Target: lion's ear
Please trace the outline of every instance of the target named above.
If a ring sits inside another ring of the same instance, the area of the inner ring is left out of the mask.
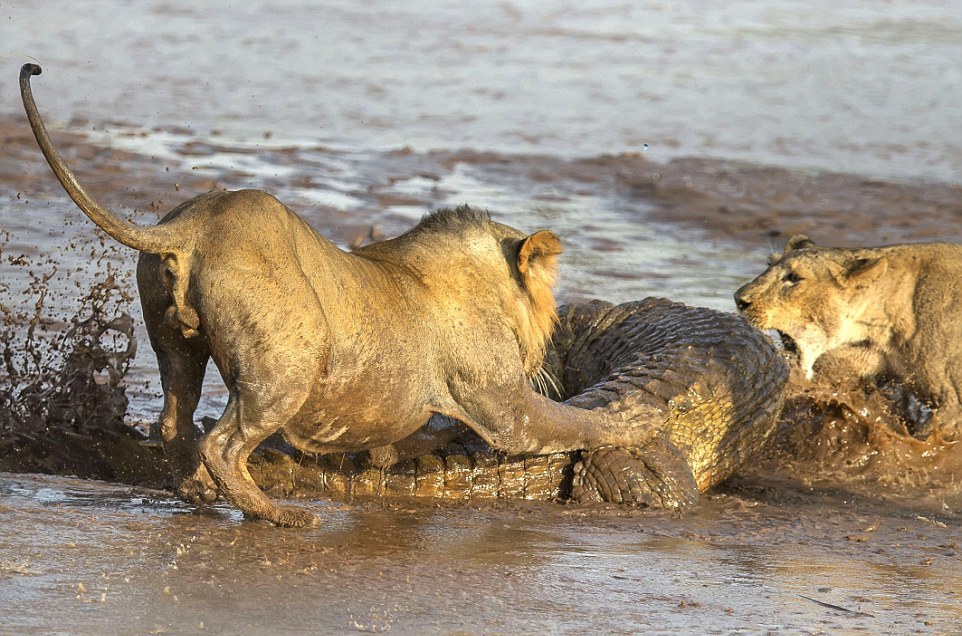
[[[784,254],[797,250],[815,247],[815,243],[807,236],[803,234],[798,234],[791,237],[786,244],[784,251]]]
[[[531,235],[522,240],[519,247],[517,259],[517,266],[520,273],[524,276],[529,274],[532,268],[540,266],[549,269],[552,274],[555,266],[555,257],[561,254],[563,250],[559,237],[549,230],[542,230]]]
[[[847,283],[866,284],[875,281],[887,271],[887,259],[883,257],[875,258],[857,258],[846,262],[844,266],[844,278]]]

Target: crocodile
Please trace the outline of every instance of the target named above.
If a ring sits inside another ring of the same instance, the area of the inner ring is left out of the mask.
[[[545,385],[567,404],[586,409],[604,409],[624,418],[659,416],[663,421],[658,434],[642,447],[604,447],[549,455],[504,456],[468,432],[441,450],[397,463],[389,469],[375,465],[364,453],[313,457],[267,448],[251,459],[250,473],[261,487],[288,496],[347,495],[351,496],[426,497],[448,500],[514,498],[616,503],[653,508],[682,508],[697,502],[700,494],[728,478],[766,442],[780,415],[790,370],[768,338],[735,315],[656,298],[616,305],[602,300],[559,307],[559,323],[543,369],[554,379]]]

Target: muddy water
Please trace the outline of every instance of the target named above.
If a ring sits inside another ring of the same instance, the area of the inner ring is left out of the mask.
[[[0,569],[6,633],[212,633],[332,633],[387,632],[399,634],[550,633],[955,633],[962,628],[958,543],[947,538],[942,523],[916,513],[895,511],[870,503],[787,491],[778,505],[720,494],[683,519],[664,513],[572,509],[546,504],[507,504],[496,508],[422,507],[395,502],[390,505],[313,503],[326,518],[322,529],[290,532],[241,521],[227,509],[198,517],[166,494],[61,478],[7,475],[0,477]]]
[[[133,254],[103,241],[54,183],[25,128],[14,79],[29,55],[45,66],[34,91],[67,158],[96,196],[139,222],[153,222],[176,203],[214,186],[267,188],[341,246],[402,232],[431,208],[466,203],[490,209],[496,219],[529,230],[550,226],[565,240],[558,299],[604,298],[618,302],[654,294],[731,311],[731,291],[761,270],[769,251],[800,230],[823,242],[851,244],[962,238],[962,121],[956,97],[961,92],[962,24],[954,1],[899,5],[773,2],[719,9],[698,3],[620,3],[597,0],[467,7],[462,3],[245,3],[241,6],[177,3],[3,3],[0,9],[0,224],[0,302],[12,324],[28,324],[42,287],[48,290],[38,331],[55,337],[85,291],[109,270],[132,295]],[[928,450],[910,457],[868,446],[844,455],[821,438],[820,471],[751,472],[688,516],[522,504],[475,508],[309,501],[327,520],[317,531],[283,532],[242,522],[228,509],[199,517],[164,493],[60,477],[0,475],[0,633],[200,632],[241,633],[390,631],[394,633],[640,632],[949,633],[962,632],[958,461],[938,461],[939,471],[918,470]],[[153,421],[160,405],[156,374],[136,304],[116,299],[134,315],[141,346],[126,380],[131,424]],[[199,415],[218,416],[226,398],[212,368]],[[894,479],[903,469],[916,477],[908,485]]]
[[[0,56],[15,69],[31,55],[63,82],[48,81],[50,114],[63,119],[76,117],[99,127],[118,121],[148,128],[180,126],[206,137],[213,130],[257,140],[265,132],[296,141],[318,140],[348,147],[471,148],[585,157],[603,152],[642,151],[645,143],[654,156],[708,155],[903,177],[959,178],[962,118],[955,100],[962,88],[962,25],[955,0],[878,5],[868,0],[849,2],[776,0],[719,7],[709,3],[636,3],[608,0],[541,2],[517,0],[467,7],[455,0],[388,3],[253,1],[237,4],[143,2],[117,11],[113,3],[90,3],[82,9],[64,0],[41,3],[13,2],[0,7]],[[4,111],[14,108],[13,86],[7,85],[2,99]]]

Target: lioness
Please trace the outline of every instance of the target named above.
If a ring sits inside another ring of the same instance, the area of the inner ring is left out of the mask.
[[[788,348],[797,351],[799,363],[807,378],[812,379],[823,365],[842,365],[867,380],[891,380],[903,384],[936,409],[936,428],[943,439],[954,440],[962,429],[962,287],[962,246],[943,243],[907,244],[857,249],[817,247],[807,236],[797,235],[789,240],[782,255],[775,258],[764,273],[735,292],[735,302],[742,315],[758,328],[777,330]],[[914,431],[923,438],[926,431]]]
[[[346,253],[324,238],[273,197],[261,191],[213,191],[180,204],[155,227],[136,226],[101,206],[88,195],[53,147],[34,103],[29,81],[41,68],[27,63],[20,73],[21,97],[38,144],[67,193],[89,218],[120,243],[141,251],[136,274],[148,333],[158,361],[165,398],[159,425],[180,495],[194,502],[209,501],[219,492],[248,516],[288,527],[315,524],[315,517],[303,509],[276,506],[254,483],[247,470],[248,455],[270,434],[280,430],[293,446],[312,453],[355,451],[388,445],[409,435],[437,412],[464,422],[493,447],[513,453],[547,453],[610,444],[643,443],[661,420],[609,422],[605,414],[555,403],[533,391],[528,379],[539,370],[556,318],[552,287],[561,244],[553,233],[543,230],[527,236],[468,208],[435,213],[402,236]],[[208,359],[212,357],[230,393],[226,409],[213,428],[198,440],[193,420]]]

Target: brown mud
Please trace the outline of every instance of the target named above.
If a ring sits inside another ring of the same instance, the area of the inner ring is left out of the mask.
[[[707,237],[734,241],[748,248],[762,250],[783,244],[792,234],[808,233],[814,240],[841,246],[962,239],[962,186],[948,183],[883,181],[849,174],[810,170],[804,171],[708,158],[684,157],[657,164],[640,154],[624,154],[572,160],[543,156],[507,156],[491,153],[461,151],[427,153],[443,165],[462,163],[477,165],[504,182],[522,175],[531,181],[565,181],[587,185],[602,183],[623,193],[626,197],[652,203],[649,219],[674,224],[685,224],[703,231]]]
[[[295,533],[244,522],[227,506],[195,511],[171,497],[159,448],[142,442],[149,423],[130,403],[136,370],[137,310],[130,278],[133,255],[104,243],[61,194],[20,121],[0,118],[0,183],[4,184],[3,298],[5,362],[0,423],[0,572],[4,622],[0,633],[100,633],[104,625],[121,624],[133,632],[315,632],[469,633],[686,631],[699,624],[709,633],[835,633],[842,632],[951,633],[962,629],[962,582],[956,570],[962,503],[962,452],[934,441],[920,442],[900,433],[900,420],[878,396],[853,388],[797,385],[768,453],[685,516],[614,508],[502,501],[470,504],[405,499],[325,498],[287,482],[291,459],[271,450],[258,455],[255,473],[279,495],[303,498],[325,518],[321,529]],[[663,227],[689,227],[699,239],[739,245],[760,271],[768,251],[799,230],[827,243],[854,244],[904,240],[962,240],[962,190],[953,184],[878,183],[852,175],[794,172],[717,160],[681,159],[658,165],[634,154],[578,160],[484,153],[394,151],[377,156],[370,180],[353,193],[363,204],[351,213],[315,203],[308,216],[327,235],[344,244],[399,232],[408,219],[373,213],[382,203],[430,209],[439,199],[430,189],[401,195],[391,185],[415,175],[436,184],[463,165],[486,184],[525,180],[526,188],[550,202],[540,183],[561,199],[579,192],[614,191]],[[169,174],[154,157],[98,145],[79,135],[57,134],[57,143],[95,196],[140,222],[149,222],[190,194],[225,185],[289,186],[231,171]],[[182,156],[236,157],[253,151],[213,143],[184,143]],[[294,164],[306,157],[303,148],[253,150],[272,165]],[[37,230],[62,218],[69,224],[60,234]],[[64,240],[56,258],[47,251]],[[907,222],[909,209],[924,215]],[[66,276],[74,265],[87,273]]]
[[[56,477],[4,474],[0,476],[0,594],[4,599],[2,633],[331,633],[453,634],[576,633],[836,634],[841,633],[952,634],[962,628],[958,544],[938,519],[825,493],[781,488],[776,498],[762,493],[716,494],[684,518],[663,512],[573,508],[541,503],[506,502],[495,505],[434,507],[399,501],[310,502],[326,519],[322,528],[291,532],[246,522],[224,507],[200,516],[162,492]]]

